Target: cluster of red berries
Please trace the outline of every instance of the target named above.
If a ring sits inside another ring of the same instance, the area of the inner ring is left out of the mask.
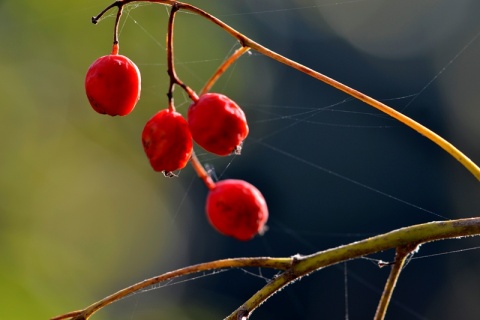
[[[240,107],[226,96],[216,93],[208,93],[201,96],[189,106],[186,120],[180,113],[170,109],[161,110],[148,121],[142,133],[143,146],[154,170],[163,172],[167,174],[185,167],[192,154],[193,146],[192,140],[209,152],[222,156],[228,155],[235,151],[238,151],[249,130],[244,113]]]
[[[143,147],[153,169],[163,173],[167,176],[173,176],[173,172],[184,168],[191,159],[193,150],[193,141],[207,151],[220,156],[225,156],[234,152],[239,153],[242,143],[248,134],[249,130],[244,112],[236,103],[224,95],[216,93],[206,93],[194,100],[188,110],[186,119],[172,107],[159,111],[146,124],[142,133]],[[212,226],[221,233],[242,240],[249,240],[257,234],[263,233],[268,216],[268,209],[264,198],[258,189],[245,181],[230,179],[207,185],[210,189],[207,199],[206,207],[207,217]],[[141,79],[139,70],[131,60],[124,56],[118,54],[118,46],[114,46],[112,54],[98,58],[88,69],[85,82],[86,94],[93,109],[99,113],[114,116],[118,115],[123,116],[129,114],[134,108],[140,96],[141,86]]]

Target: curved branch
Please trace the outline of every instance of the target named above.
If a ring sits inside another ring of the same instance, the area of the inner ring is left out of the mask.
[[[167,94],[169,102],[169,110],[174,111],[175,109],[173,103],[173,90],[175,84],[179,85],[189,96],[192,101],[197,101],[198,97],[196,93],[182,81],[179,78],[176,73],[174,65],[174,48],[173,44],[174,34],[174,22],[175,16],[180,7],[175,3],[171,6],[171,10],[168,22],[167,35],[167,61],[168,65],[167,70],[170,80],[169,89]]]
[[[74,320],[85,320],[104,307],[125,297],[133,293],[148,287],[152,285],[183,276],[200,272],[212,270],[217,270],[231,268],[252,267],[271,268],[279,270],[286,270],[291,267],[292,262],[292,258],[284,258],[256,257],[253,258],[224,259],[190,266],[147,279],[125,288],[96,302],[83,310],[70,312],[50,319],[53,320],[69,319]]]
[[[283,288],[292,282],[306,275],[322,268],[353,259],[390,249],[402,247],[408,248],[429,242],[440,240],[470,236],[480,235],[480,218],[469,218],[456,220],[433,222],[406,227],[380,235],[346,245],[312,254],[312,255],[296,257],[293,262],[292,267],[279,276],[274,279],[256,293],[241,306],[225,319],[228,320],[247,319],[250,314],[261,304],[279,290]]]
[[[203,271],[240,267],[254,267],[271,268],[285,271],[273,279],[225,319],[230,320],[246,318],[260,305],[280,289],[308,274],[328,266],[382,251],[395,248],[413,248],[418,245],[433,241],[470,236],[480,235],[480,218],[463,219],[426,223],[403,228],[380,235],[346,245],[304,256],[295,256],[287,258],[272,258],[268,257],[225,259],[200,264],[187,267],[145,280],[121,290],[97,302],[82,310],[72,312],[52,318],[51,320],[69,319],[74,320],[86,320],[93,314],[104,307],[124,297],[154,284],[182,276]]]
[[[306,256],[297,256],[290,258],[244,258],[220,260],[192,266],[174,271],[152,278],[143,281],[121,290],[95,303],[83,310],[71,312],[51,319],[56,320],[69,318],[73,320],[86,320],[94,313],[107,305],[116,301],[132,293],[154,284],[181,276],[203,271],[227,268],[255,266],[285,270],[281,275],[275,278],[255,294],[226,319],[246,319],[256,308],[273,294],[293,281],[322,268],[330,265],[393,248],[407,248],[432,241],[476,235],[480,235],[480,218],[457,220],[434,222],[399,229],[385,234]],[[181,9],[195,13],[213,22],[238,40],[244,48],[250,48],[332,86],[372,106],[398,120],[433,141],[456,159],[480,181],[480,168],[461,152],[447,141],[422,125],[380,102],[356,90],[270,50],[264,47],[240,33],[212,15],[194,6],[182,2],[167,0],[118,0],[104,10],[97,16],[91,19],[95,24],[104,13],[116,6],[121,12],[122,6],[132,2],[148,2],[169,5],[175,8],[171,16],[171,28],[173,33],[173,17],[176,10]],[[395,279],[396,275],[390,278]],[[173,38],[171,34],[170,42]]]
[[[419,133],[438,145],[458,161],[480,181],[480,168],[470,159],[458,149],[449,142],[434,132],[419,123],[388,106],[348,86],[318,72],[281,55],[263,46],[242,34],[214,16],[192,5],[178,1],[164,0],[125,0],[123,1],[117,1],[105,9],[97,16],[91,19],[96,22],[109,8],[134,2],[148,2],[174,6],[196,14],[205,18],[217,25],[239,41],[243,47],[248,47],[264,55],[304,73],[333,87],[371,106],[401,122]]]

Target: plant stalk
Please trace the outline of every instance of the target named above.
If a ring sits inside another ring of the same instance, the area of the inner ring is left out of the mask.
[[[402,247],[409,248],[429,242],[435,241],[476,235],[480,235],[480,218],[470,218],[466,219],[433,222],[411,226],[399,229],[360,241],[319,252],[306,256],[297,256],[293,262],[292,267],[275,278],[249,298],[245,303],[227,317],[224,320],[235,320],[240,316],[248,316],[259,306],[274,294],[292,282],[301,278],[306,275],[323,268],[353,259],[365,256],[390,249]]]
[[[291,67],[331,86],[367,104],[392,117],[416,131],[438,145],[454,158],[458,161],[480,181],[480,168],[475,163],[452,144],[431,130],[417,122],[381,102],[327,76],[283,56],[259,44],[231,27],[222,21],[210,14],[192,5],[178,1],[166,0],[124,0],[122,1],[117,1],[106,8],[111,8],[115,6],[122,6],[134,2],[148,2],[174,6],[179,8],[199,15],[207,19],[220,27],[239,41],[242,47],[248,47],[279,62]],[[95,24],[98,20],[108,9],[104,9],[98,16],[91,18]]]
[[[411,245],[404,247],[398,247],[396,251],[395,262],[393,263],[391,271],[386,283],[373,320],[384,320],[386,313],[388,307],[394,290],[399,277],[402,270],[405,264],[407,257],[414,251],[419,247],[416,245]]]

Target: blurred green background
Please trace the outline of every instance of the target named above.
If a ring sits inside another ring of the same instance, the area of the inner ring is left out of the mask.
[[[145,278],[194,263],[235,256],[305,254],[411,224],[449,218],[479,216],[480,186],[461,166],[416,133],[353,101],[327,107],[346,99],[343,94],[257,54],[244,57],[215,87],[240,102],[249,117],[251,132],[241,157],[219,159],[200,152],[201,160],[212,165],[220,178],[243,178],[263,190],[271,211],[270,232],[245,244],[217,235],[204,219],[203,207],[206,191],[189,167],[176,179],[167,179],[150,169],[139,140],[143,124],[158,110],[165,107],[167,86],[165,48],[167,9],[156,5],[128,6],[122,19],[119,52],[130,57],[142,71],[142,97],[135,111],[126,118],[99,116],[89,106],[83,90],[84,75],[92,60],[111,51],[114,10],[95,26],[89,20],[110,2],[86,0],[64,2],[0,0],[0,319],[44,319],[85,306],[121,288]],[[191,1],[272,49],[387,102],[440,133],[479,163],[480,77],[479,2],[474,0],[407,1],[395,2],[381,0],[349,1],[252,0],[204,1]],[[479,313],[480,256],[475,252],[412,261],[401,280],[389,319],[476,319]],[[237,306],[265,282],[238,270],[137,295],[99,313],[94,319],[220,319]],[[318,273],[283,291],[254,313],[253,319],[292,318],[313,319],[321,312],[327,319],[345,319],[344,271],[333,268]],[[233,39],[201,18],[183,13],[178,16],[176,30],[176,59],[179,76],[196,91],[236,45]],[[362,259],[348,264],[350,313],[353,318],[371,318],[387,272]],[[442,252],[479,245],[476,239],[442,243],[431,252]],[[189,101],[178,88],[175,97],[179,112],[185,112]],[[363,184],[381,192],[359,186]]]

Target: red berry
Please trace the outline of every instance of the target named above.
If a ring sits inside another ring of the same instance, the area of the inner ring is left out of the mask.
[[[142,133],[142,141],[144,149],[152,167],[156,171],[163,171],[166,176],[173,176],[172,171],[178,170],[185,167],[191,156],[193,148],[193,143],[191,134],[187,123],[183,116],[179,113],[168,109],[164,109],[155,114],[146,124]]]
[[[238,240],[244,241],[249,240],[257,234],[262,234],[265,229],[265,224],[268,218],[268,209],[264,198],[258,189],[252,185],[242,180],[227,179],[216,183],[214,188],[210,190],[207,198],[206,207],[207,217],[214,228],[222,234],[234,237]]]
[[[187,118],[193,139],[204,149],[215,154],[222,156],[230,154],[240,148],[241,144],[248,134],[249,130],[244,112],[236,103],[224,95],[216,93],[208,93],[199,97],[199,100],[193,103],[189,108]]]
[[[139,70],[135,64],[128,58],[122,55],[114,54],[110,54],[99,58],[90,66],[86,74],[85,85],[86,93],[89,101],[94,110],[101,114],[107,114],[113,116],[119,115],[122,116],[129,114],[134,108],[140,97],[141,85],[141,78]]]

